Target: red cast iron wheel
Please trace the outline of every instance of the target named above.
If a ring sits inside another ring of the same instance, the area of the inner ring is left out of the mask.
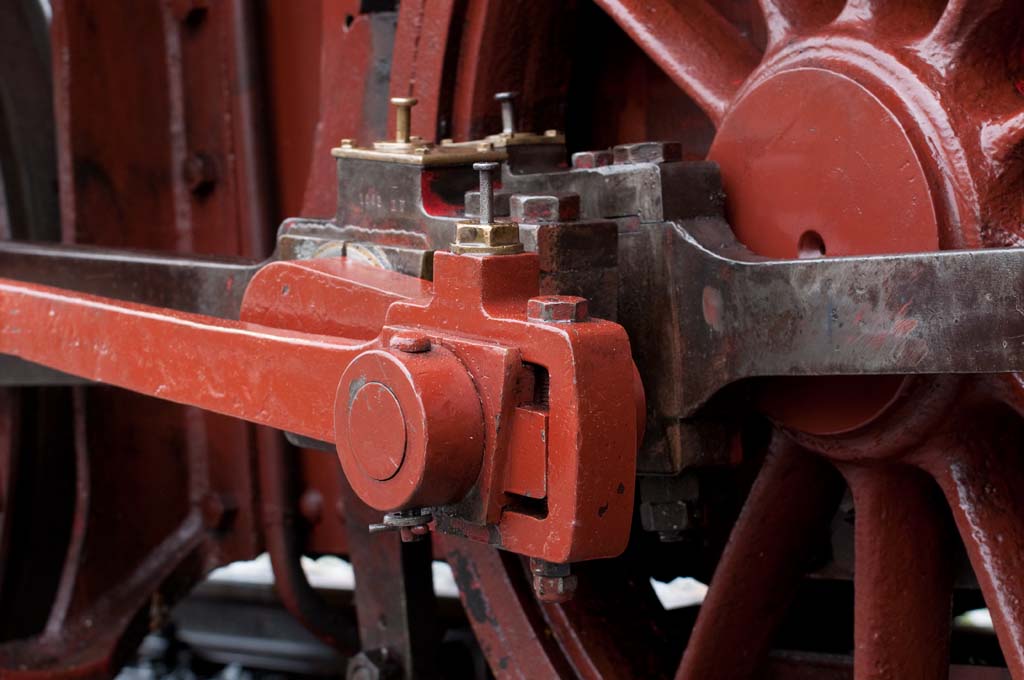
[[[755,251],[782,258],[1018,244],[1021,239],[1021,141],[1024,136],[1024,69],[1020,53],[1024,8],[1017,0],[833,0],[687,1],[595,0],[619,28],[589,4],[579,6],[568,115],[568,139],[593,147],[656,138],[680,138],[691,157],[709,156],[721,165],[731,222],[740,239]],[[645,570],[628,555],[613,564],[583,566],[579,596],[569,604],[540,606],[532,599],[519,561],[477,544],[444,540],[468,612],[494,672],[498,677],[658,677],[735,679],[768,677],[765,655],[820,533],[828,528],[846,487],[851,491],[855,520],[854,678],[948,678],[954,521],[976,574],[1012,677],[1024,679],[1024,528],[1021,523],[1024,471],[1019,456],[1024,391],[1018,378],[908,380],[883,377],[764,382],[758,407],[775,423],[772,443],[729,541],[679,666],[684,640],[669,640]],[[479,134],[495,124],[489,94],[523,85],[526,122],[552,123],[545,76],[538,70],[547,39],[564,30],[571,13],[525,3],[517,11],[471,4],[462,41],[481,46],[480,54],[447,66],[402,48],[408,33],[451,39],[439,25],[424,21],[412,29],[412,12],[435,19],[425,3],[401,10],[391,93],[420,96],[426,111],[451,112],[451,119],[419,120],[428,135],[434,122],[457,137]],[[456,82],[451,100],[429,86],[446,78]],[[849,677],[823,665],[799,677]],[[513,29],[528,21],[532,40]]]

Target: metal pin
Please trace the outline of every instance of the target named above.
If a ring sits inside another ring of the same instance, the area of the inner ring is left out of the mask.
[[[494,95],[494,99],[500,103],[501,107],[502,124],[503,128],[502,133],[509,135],[515,134],[516,130],[515,107],[514,101],[518,96],[519,92],[500,92]]]
[[[499,163],[495,162],[478,162],[473,164],[473,169],[479,172],[479,224],[489,225],[493,223],[493,173],[499,167]]]
[[[411,108],[417,103],[418,99],[410,97],[406,98],[400,97],[390,99],[391,104],[396,107],[396,133],[395,138],[397,143],[409,143],[410,139],[411,117]]]

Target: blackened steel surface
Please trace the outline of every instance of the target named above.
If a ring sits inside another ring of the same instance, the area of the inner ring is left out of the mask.
[[[757,258],[735,243],[725,222],[697,221],[685,225],[677,224],[666,232],[685,370],[682,392],[687,416],[723,385],[742,378],[769,376],[1012,372],[1024,369],[1024,287],[1019,276],[1023,251],[1014,248],[778,261]]]
[[[0,270],[6,278],[42,284],[110,298],[223,318],[237,318],[246,286],[261,266],[260,262],[239,258],[173,254],[100,248],[96,246],[48,244],[11,241],[2,241],[0,245]]]

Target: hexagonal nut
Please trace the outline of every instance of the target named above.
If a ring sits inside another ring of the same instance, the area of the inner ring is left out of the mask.
[[[571,296],[544,296],[529,299],[527,309],[528,320],[549,323],[571,323],[585,321],[589,318],[588,303],[586,298]]]
[[[578,580],[574,575],[553,577],[534,574],[533,579],[533,586],[536,597],[542,602],[553,603],[564,602],[572,598],[577,588]]]
[[[584,151],[572,154],[572,167],[575,169],[589,169],[611,165],[614,163],[614,153],[609,149],[604,150]]]
[[[513,222],[497,222],[490,224],[481,224],[473,222],[461,222],[457,224],[456,237],[456,242],[452,247],[452,252],[459,254],[512,254],[522,252],[523,248],[519,238],[519,227]]]
[[[680,142],[647,142],[619,145],[613,148],[614,164],[644,163],[656,163],[676,161],[682,161],[682,146]]]
[[[387,650],[375,649],[361,652],[350,658],[347,665],[346,676],[347,680],[396,680],[402,677],[401,669],[393,657]]]
[[[580,195],[572,193],[551,193],[553,194],[535,195],[516,194],[511,197],[510,204],[511,219],[515,222],[538,223],[577,221],[580,216]]]

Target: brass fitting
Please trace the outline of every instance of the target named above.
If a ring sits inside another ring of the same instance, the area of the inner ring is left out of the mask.
[[[498,222],[493,219],[493,174],[501,165],[496,162],[475,162],[473,168],[479,172],[480,182],[480,213],[478,222],[465,221],[457,223],[456,242],[450,247],[453,253],[461,255],[501,255],[522,253],[524,249],[519,237],[519,226],[513,222]]]

